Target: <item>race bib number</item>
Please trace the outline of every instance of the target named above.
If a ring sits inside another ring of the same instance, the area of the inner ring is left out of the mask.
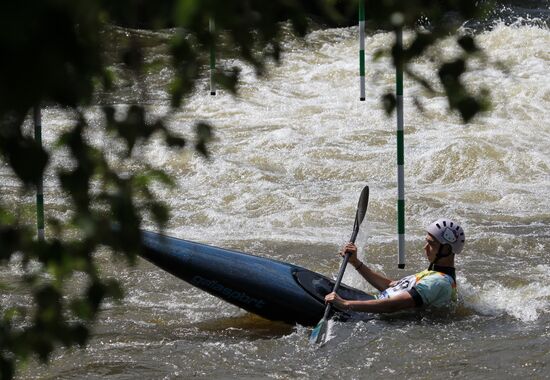
[[[404,291],[407,291],[413,288],[416,284],[416,275],[411,275],[400,279],[396,284],[390,284],[392,286],[381,292],[378,297],[380,299],[390,298],[395,295]]]

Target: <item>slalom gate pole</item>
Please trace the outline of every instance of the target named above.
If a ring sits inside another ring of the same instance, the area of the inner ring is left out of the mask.
[[[359,3],[359,50],[360,84],[360,101],[365,101],[365,0],[360,0]]]
[[[43,175],[41,175],[37,184],[36,193],[36,200],[37,222],[37,236],[39,241],[44,241],[44,207],[43,184]],[[42,147],[42,136],[41,109],[39,105],[34,107],[33,112],[34,129],[35,141]]]
[[[395,30],[396,36],[397,57],[396,62],[396,100],[397,122],[397,167],[398,189],[397,211],[398,213],[398,268],[404,269],[405,265],[405,194],[404,163],[404,126],[403,103],[403,63],[402,59],[403,45],[403,30],[401,27]]]
[[[213,43],[210,48],[210,95],[216,95],[216,90],[215,86],[214,79],[216,60],[215,47]],[[209,30],[212,35],[215,31],[215,25],[214,20],[210,17],[209,24]]]

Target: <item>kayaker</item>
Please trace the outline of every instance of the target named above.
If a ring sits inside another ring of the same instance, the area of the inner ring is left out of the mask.
[[[357,258],[357,247],[352,242],[345,245],[339,254],[343,256],[346,252],[350,253],[349,263],[354,266],[358,273],[363,277],[380,292],[376,300],[347,300],[332,292],[325,297],[325,301],[333,304],[339,309],[352,311],[378,313],[389,313],[407,309],[422,307],[442,307],[450,305],[456,298],[456,283],[454,257],[461,252],[465,243],[465,236],[464,231],[460,225],[449,219],[441,218],[429,225],[426,230],[424,250],[430,264],[427,270],[405,277],[397,281],[392,280],[379,273],[375,272]]]

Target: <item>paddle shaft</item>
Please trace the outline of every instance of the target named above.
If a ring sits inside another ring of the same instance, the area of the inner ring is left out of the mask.
[[[350,255],[348,252],[346,252],[342,263],[335,283],[332,292],[336,292],[339,287],[345,271]],[[353,232],[349,242],[355,243],[356,238],[359,230],[360,222],[358,224],[357,219],[355,223]],[[328,303],[325,309],[323,318],[325,321],[328,317],[332,309],[332,303]]]
[[[349,259],[350,254],[346,253],[343,261],[340,268],[337,279],[334,285],[332,292],[336,292],[337,291],[339,287]],[[332,303],[328,303],[325,309],[325,311],[323,317],[324,320],[327,320],[332,308]]]

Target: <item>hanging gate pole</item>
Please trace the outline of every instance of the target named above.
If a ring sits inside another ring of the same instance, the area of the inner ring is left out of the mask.
[[[396,45],[397,49],[396,70],[396,97],[397,119],[397,166],[398,188],[398,199],[397,203],[398,219],[398,268],[405,268],[405,206],[404,153],[404,127],[403,104],[403,65],[402,61],[403,41],[403,31],[401,27],[396,30]]]
[[[365,101],[365,0],[359,0],[359,44],[360,48],[359,53],[360,81],[360,101]]]
[[[216,60],[215,47],[213,43],[212,44],[210,48],[210,95],[216,95],[216,90],[215,86],[214,79]],[[214,20],[210,17],[209,24],[209,30],[212,35],[214,34],[215,30],[215,25]]]

